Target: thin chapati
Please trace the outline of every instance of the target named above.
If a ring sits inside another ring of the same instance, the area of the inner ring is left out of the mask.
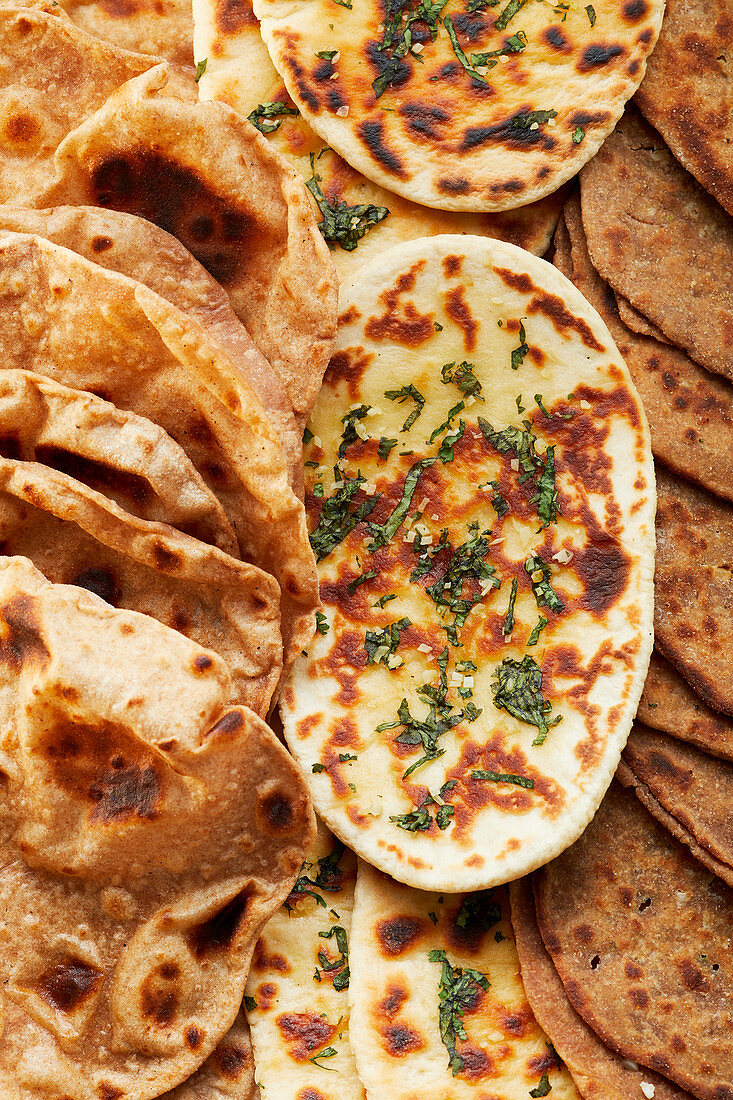
[[[572,1005],[607,1045],[622,1055],[665,1075],[701,1100],[728,1100],[733,1094],[733,1048],[730,1041],[733,1019],[730,994],[733,906],[733,891],[703,867],[644,810],[635,796],[613,784],[594,820],[577,843],[540,873],[537,879],[537,914],[542,935]]]
[[[636,102],[650,123],[657,129],[678,161],[733,215],[733,82],[731,78],[729,48],[733,38],[733,14],[728,0],[668,0],[662,29],[644,80],[636,96]]]
[[[221,504],[235,529],[242,557],[275,576],[281,588],[283,632],[286,665],[312,637],[317,584],[302,505],[290,488],[281,447],[253,392],[220,346],[211,342],[200,324],[141,284],[91,263],[70,251],[36,236],[0,232],[0,340],[4,367],[24,367],[77,389],[91,390],[124,409],[136,412],[159,424],[181,446]]]
[[[676,477],[657,465],[658,504],[656,524],[657,536],[657,554],[655,584],[655,644],[707,704],[725,714],[733,714],[733,652],[729,643],[733,632],[733,571],[731,560],[733,541],[733,506]]]
[[[163,430],[145,418],[121,410],[90,393],[74,390],[28,371],[6,370],[0,372],[0,453],[2,457],[40,463],[70,475],[110,498],[127,511],[143,519],[163,522],[237,557],[237,539],[222,507],[178,445]]]
[[[565,206],[563,218],[565,229],[556,239],[555,263],[597,309],[606,323],[640,393],[650,424],[653,450],[656,456],[678,473],[699,483],[718,495],[733,499],[733,385],[701,368],[681,350],[635,334],[618,321],[613,293],[591,264],[584,235],[579,201],[572,197]]]
[[[635,1063],[621,1057],[603,1042],[575,1011],[568,1000],[564,988],[541,937],[537,922],[531,879],[527,877],[510,884],[511,916],[521,970],[521,977],[532,1012],[551,1040],[553,1045],[569,1070],[584,1100],[627,1100],[645,1095],[658,1100],[691,1100],[691,1094],[678,1088],[652,1071],[639,1068]]]
[[[628,108],[615,130],[580,176],[583,224],[593,265],[607,281],[671,340],[709,370],[733,380],[733,329],[729,321],[733,310],[733,225],[729,216],[674,159],[660,138],[636,112]]]
[[[124,511],[112,501],[65,474],[34,463],[0,458],[0,540],[4,553],[25,556],[52,581],[88,588],[112,606],[143,612],[222,655],[231,670],[234,694],[231,701],[245,704],[261,715],[266,714],[278,682],[282,665],[277,584],[268,574],[160,523],[141,520]]]
[[[505,1100],[524,1100],[531,1095],[579,1100],[569,1072],[561,1066],[531,1011],[523,988],[510,916],[508,891],[501,889],[475,894],[430,894],[400,884],[360,861],[351,934],[351,1031],[358,1069],[370,1100],[472,1100],[479,1096],[501,1097]]]
[[[318,835],[289,897],[264,929],[256,946],[245,992],[245,1008],[251,1030],[258,1081],[265,1096],[285,1100],[364,1100],[364,1089],[357,1075],[350,1036],[349,999],[352,913],[356,872],[356,858],[319,823]]]
[[[693,747],[635,723],[622,758],[637,780],[645,786],[655,801],[680,824],[681,831],[677,836],[685,842],[682,832],[707,851],[724,869],[715,871],[733,887],[733,821],[730,814],[733,801],[733,765],[710,756]]]
[[[674,346],[661,331],[639,312],[621,294],[614,294],[615,299],[620,319],[627,327],[638,334],[651,337],[664,344]]]
[[[466,214],[431,210],[374,183],[352,168],[325,144],[297,111],[269,57],[249,0],[198,0],[194,5],[196,59],[207,64],[198,85],[201,99],[222,101],[246,117],[252,117],[276,148],[294,164],[305,180],[312,180],[317,170],[323,200],[342,215],[337,225],[327,226],[321,214],[321,232],[331,237],[332,257],[341,278],[351,277],[355,269],[396,244],[417,237],[463,232],[506,240],[541,256],[548,249],[562,203],[562,193],[556,192],[542,200],[516,210],[492,214]],[[366,233],[355,245],[355,235],[342,204],[359,207],[359,230]],[[292,111],[262,119],[256,111]]]
[[[277,374],[254,344],[246,330],[234,313],[226,293],[179,241],[147,220],[119,212],[90,207],[60,207],[48,210],[32,210],[0,206],[0,229],[37,235],[78,253],[92,262],[142,283],[181,310],[197,319],[213,341],[221,345],[254,391],[278,435],[283,447],[292,483],[302,483],[302,434],[295,422],[289,397]]]
[[[519,207],[553,192],[591,158],[615,124],[644,75],[646,60],[658,36],[664,5],[662,0],[602,0],[589,11],[580,6],[556,10],[552,5],[511,0],[491,10],[468,11],[451,0],[408,8],[407,0],[389,6],[379,0],[366,0],[350,7],[327,0],[305,0],[297,5],[279,0],[253,0],[267,49],[290,94],[309,125],[348,163],[376,183],[424,205],[450,210],[493,211]]]
[[[260,1090],[255,1080],[256,1072],[250,1032],[242,1006],[231,1029],[202,1066],[194,1075],[170,1092],[165,1093],[161,1100],[261,1100]]]
[[[36,1100],[41,1095],[62,1095],[87,1100],[124,1095],[127,1100],[149,1100],[179,1082],[200,1064],[234,1021],[256,936],[288,892],[313,833],[312,813],[296,767],[266,725],[245,708],[226,709],[232,686],[224,661],[146,616],[114,609],[83,589],[50,584],[22,557],[0,560],[2,742],[0,748],[3,769],[0,981],[3,1021],[0,1084],[7,1100]]]
[[[712,755],[733,761],[733,719],[711,709],[694,693],[684,680],[658,652],[653,651],[638,711],[638,717],[645,725],[664,732],[693,745]]]
[[[653,470],[644,413],[625,367],[598,315],[553,267],[506,243],[445,235],[393,249],[342,289],[341,335],[308,431],[307,506],[325,619],[283,693],[284,733],[309,782],[317,809],[333,831],[363,858],[410,885],[439,890],[477,889],[511,880],[557,854],[583,831],[610,781],[638,703],[651,647]]]

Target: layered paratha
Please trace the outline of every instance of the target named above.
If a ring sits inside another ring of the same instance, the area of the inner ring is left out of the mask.
[[[0,1085],[7,1100],[36,1100],[41,1095],[149,1100],[179,1082],[200,1064],[234,1021],[257,933],[288,892],[313,833],[312,813],[296,767],[264,723],[245,708],[226,709],[232,686],[223,660],[146,616],[114,609],[83,589],[49,584],[24,558],[0,559],[2,759],[0,955],[3,1040],[0,1055]]]
[[[697,747],[712,755],[733,761],[733,718],[722,714],[709,707],[697,696],[669,662],[657,652],[653,651],[638,711],[638,719],[649,727],[660,730]]]
[[[554,191],[592,157],[615,124],[644,75],[645,65],[659,32],[664,6],[662,0],[604,0],[587,8],[511,0],[498,4],[459,4],[454,0],[391,5],[372,0],[349,6],[329,0],[311,0],[295,5],[277,0],[254,0],[254,14],[260,19],[263,39],[288,91],[308,123],[347,162],[370,179],[416,202],[448,210],[494,211],[520,207]]]
[[[517,1100],[548,1095],[565,1100],[580,1100],[570,1075],[560,1062],[534,1018],[524,992],[510,918],[508,892],[503,889],[473,894],[430,894],[400,884],[360,861],[351,936],[351,1031],[358,1069],[370,1100],[472,1100],[478,1096]]]
[[[307,437],[307,507],[324,611],[319,633],[284,691],[283,716],[287,741],[306,773],[319,814],[359,855],[404,882],[433,889],[477,888],[506,881],[556,855],[584,829],[609,783],[639,700],[651,646],[654,481],[646,420],[626,369],[598,315],[554,268],[507,244],[448,235],[394,249],[343,287],[340,336]]]

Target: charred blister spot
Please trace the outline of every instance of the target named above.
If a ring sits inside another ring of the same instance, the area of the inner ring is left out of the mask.
[[[20,460],[23,456],[20,442],[17,436],[9,434],[0,437],[0,456],[15,460]]]
[[[30,115],[19,113],[7,119],[4,129],[4,134],[10,144],[21,145],[26,145],[34,141],[40,134],[40,127],[38,121]]]
[[[115,499],[122,498],[136,507],[143,508],[151,501],[154,495],[149,482],[142,476],[109,464],[51,444],[39,444],[35,449],[35,460],[53,469],[58,470],[102,493]]]
[[[558,52],[567,53],[571,52],[571,45],[566,35],[560,26],[552,25],[544,30],[541,37],[546,44],[552,49]]]
[[[365,327],[366,335],[373,339],[380,340],[388,339],[408,347],[417,347],[434,335],[432,316],[419,313],[414,303],[401,301],[402,297],[414,289],[418,272],[424,265],[424,261],[420,261],[407,272],[402,273],[393,286],[380,294],[380,300],[386,309],[381,317],[371,317]]]
[[[200,960],[212,955],[228,952],[236,939],[245,920],[249,901],[249,891],[243,890],[224,906],[221,910],[205,921],[191,928],[188,934],[188,944],[193,955]]]
[[[300,816],[294,803],[290,796],[283,789],[274,789],[265,793],[259,792],[257,798],[256,813],[258,824],[261,830],[269,835],[273,834],[280,835],[289,833],[300,824]]]
[[[436,182],[436,188],[446,194],[459,195],[468,194],[471,190],[471,185],[469,180],[464,177],[441,177]]]
[[[291,973],[291,967],[286,958],[282,955],[276,952],[268,952],[262,936],[257,942],[255,946],[252,962],[252,969],[259,972],[265,972],[273,970],[283,974]],[[288,897],[298,897],[292,894]]]
[[[469,306],[465,298],[463,286],[457,286],[448,291],[445,296],[445,309],[448,316],[462,329],[465,349],[469,352],[475,350],[478,324],[471,313]]]
[[[464,1043],[460,1049],[460,1054],[463,1061],[463,1067],[460,1075],[470,1081],[477,1081],[495,1075],[495,1066],[494,1062],[487,1052],[473,1043]]]
[[[460,274],[463,262],[463,256],[455,255],[450,255],[443,258],[442,263],[444,274],[446,278],[454,277]]]
[[[527,107],[515,112],[502,121],[489,126],[466,127],[460,145],[460,151],[464,152],[489,144],[502,144],[514,149],[525,149],[531,147],[537,147],[548,152],[555,148],[557,143],[554,137],[545,131],[542,125],[533,130],[527,120],[531,108]],[[522,180],[510,181],[523,186]]]
[[[250,1060],[250,1055],[246,1048],[231,1044],[223,1043],[215,1050],[213,1058],[220,1074],[227,1081],[236,1083],[243,1075]]]
[[[695,992],[706,992],[710,986],[709,980],[696,964],[689,958],[676,959],[676,963],[683,985],[686,989]]]
[[[425,1040],[417,1030],[404,1023],[395,1023],[383,1026],[380,1030],[385,1051],[393,1057],[401,1057],[407,1054],[423,1049],[425,1045]]]
[[[366,354],[362,347],[339,350],[333,354],[324,378],[324,387],[334,387],[342,380],[347,382],[350,397],[355,400],[358,396],[362,377],[374,357],[372,353]]]
[[[634,1007],[638,1009],[643,1009],[649,1006],[650,1000],[647,992],[642,989],[633,987],[628,990],[628,997]]]
[[[100,236],[94,236],[91,243],[92,251],[98,254],[106,251],[113,247],[113,243],[112,239],[106,236]]]
[[[168,571],[177,571],[183,566],[183,558],[181,554],[176,551],[171,550],[160,541],[154,541],[152,548],[152,552],[156,563],[160,569]]]
[[[115,576],[110,569],[91,567],[77,574],[71,579],[70,583],[88,590],[112,606],[118,606],[121,598],[121,591],[116,582]]]
[[[535,1024],[531,1011],[528,1007],[525,1009],[519,1009],[513,1012],[507,1012],[499,1011],[499,1018],[498,1022],[501,1029],[507,1034],[516,1038],[522,1038],[530,1032]]]
[[[177,966],[162,964],[157,967],[147,976],[142,985],[140,996],[141,1015],[163,1030],[169,1028],[175,1023],[181,1001],[180,972]]]
[[[326,1100],[326,1097],[317,1089],[311,1086],[306,1086],[298,1091],[296,1098],[296,1100]]]
[[[33,601],[30,596],[20,594],[12,597],[0,609],[0,661],[18,673],[23,667],[32,663],[45,664],[50,657],[50,653],[43,640],[38,622],[35,618]]]
[[[427,924],[422,918],[405,915],[400,915],[394,917],[381,919],[377,923],[375,929],[380,948],[383,954],[389,957],[396,957],[411,949],[427,932]]]
[[[379,77],[389,74],[391,88],[398,88],[406,83],[412,73],[412,69],[410,65],[404,58],[392,60],[389,52],[382,49],[381,44],[370,38],[364,45],[364,54],[374,74],[375,80]]]
[[[586,47],[576,65],[578,71],[584,73],[607,65],[619,57],[625,56],[627,51],[621,44],[610,44],[596,43]]]
[[[241,709],[232,709],[224,714],[208,732],[207,737],[232,735],[244,727],[244,717]]]
[[[42,974],[38,979],[36,987],[39,994],[53,1009],[65,1013],[72,1013],[78,1009],[96,992],[103,978],[103,971],[76,957],[68,955]]]
[[[407,180],[410,174],[395,151],[386,144],[384,133],[384,122],[380,119],[373,120],[365,119],[358,125],[358,134],[367,149],[376,162],[389,172],[401,180]]]
[[[636,22],[645,17],[649,11],[649,7],[648,0],[627,0],[622,9],[622,16],[630,23]]]
[[[194,658],[193,665],[194,672],[203,673],[212,668],[214,663],[211,657],[205,654],[199,654]]]
[[[217,27],[225,38],[234,35],[248,27],[258,28],[258,23],[252,9],[250,0],[216,0],[215,7],[215,19]]]
[[[627,977],[633,980],[638,980],[642,978],[644,973],[642,968],[637,965],[631,960],[627,959],[624,963],[624,971]]]
[[[450,113],[439,107],[414,100],[400,107],[400,114],[405,120],[408,131],[418,140],[426,140],[432,143],[441,141],[444,135],[445,128],[451,121]]]
[[[394,1018],[400,1010],[407,999],[408,993],[404,987],[397,985],[390,985],[385,994],[377,1006],[378,1014],[386,1016],[390,1020]]]
[[[301,1013],[285,1013],[276,1018],[276,1022],[281,1034],[290,1047],[290,1054],[294,1060],[304,1062],[310,1058],[314,1052],[326,1046],[336,1033],[337,1028],[329,1023],[325,1016],[310,1011]]]
[[[586,945],[592,941],[593,937],[593,931],[590,925],[586,924],[579,924],[574,930],[574,934],[579,943]]]
[[[597,536],[595,540],[575,555],[573,565],[584,586],[584,593],[579,604],[596,617],[603,617],[619,599],[627,588],[630,573],[631,561],[614,538]]]
[[[199,1049],[203,1041],[203,1034],[196,1025],[191,1025],[186,1028],[184,1039],[186,1044],[190,1050],[195,1051]]]
[[[99,1084],[98,1089],[100,1100],[121,1100],[124,1096],[124,1090],[118,1088],[108,1083],[103,1082]]]

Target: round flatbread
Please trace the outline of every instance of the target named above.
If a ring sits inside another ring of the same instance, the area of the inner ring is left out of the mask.
[[[405,0],[387,6],[379,0],[302,0],[254,0],[254,12],[261,22],[262,36],[291,97],[315,131],[351,165],[372,180],[416,202],[449,210],[495,211],[522,206],[554,191],[593,156],[620,116],[625,103],[639,85],[661,25],[664,0],[601,0],[595,5],[557,5],[526,0],[472,0],[465,6],[453,0],[424,0],[409,9]]]
[[[402,881],[428,889],[474,889],[510,880],[553,857],[574,840],[591,819],[616,767],[642,688],[651,648],[654,476],[645,416],[625,366],[596,312],[553,267],[509,245],[474,237],[443,236],[393,249],[342,289],[340,337],[307,436],[307,507],[324,611],[321,630],[284,691],[283,719],[287,741],[307,774],[318,811],[335,833],[365,859]]]

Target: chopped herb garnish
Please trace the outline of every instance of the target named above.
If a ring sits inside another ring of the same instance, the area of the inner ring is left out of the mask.
[[[440,830],[445,830],[449,825],[454,813],[454,806],[447,804],[441,804],[429,793],[418,809],[407,814],[390,816],[389,820],[404,830],[412,832],[428,831],[434,820]],[[429,807],[437,806],[435,817],[431,817]],[[441,795],[445,789],[445,785],[441,790]]]
[[[434,925],[437,925],[438,920],[437,915],[433,912],[432,911],[428,913],[428,917]]]
[[[529,1096],[535,1098],[546,1097],[552,1089],[547,1072],[544,1072],[537,1087],[534,1089],[529,1091]]]
[[[306,468],[317,469],[320,465],[320,463],[314,460],[308,460],[303,463]]]
[[[389,602],[397,598],[397,594],[385,594],[373,603],[372,607],[376,607],[383,608]]]
[[[351,763],[355,762],[358,758],[357,754],[343,753],[339,753],[338,759],[340,763]]]
[[[332,978],[333,988],[338,991],[348,989],[350,977],[347,933],[341,925],[334,925],[327,931],[318,932],[319,938],[330,939],[335,936],[337,945],[340,955],[337,959],[331,962],[323,951],[319,949],[317,957],[322,970],[330,973],[337,971]]]
[[[447,31],[454,52],[459,62],[466,72],[475,80],[484,85],[488,83],[484,76],[477,72],[461,47],[452,21],[448,15],[443,17],[442,22]]]
[[[465,403],[460,401],[451,408],[445,421],[435,428],[426,442],[428,445],[432,444],[435,440],[443,431],[452,427],[452,422],[456,415],[465,409]]]
[[[195,76],[195,81],[197,84],[205,73],[207,68],[208,58],[204,58],[196,65]]]
[[[314,439],[314,435],[312,431],[306,426],[303,433],[303,444],[308,445]]]
[[[588,4],[585,8],[591,27],[594,27],[596,20],[596,14],[593,6]]]
[[[369,530],[373,540],[368,546],[369,552],[373,552],[380,547],[386,546],[399,528],[408,512],[414,493],[423,470],[434,464],[438,457],[425,458],[412,465],[406,476],[401,499],[383,525],[369,523]]]
[[[545,461],[540,477],[536,482],[537,494],[532,498],[531,503],[536,503],[538,515],[542,522],[541,530],[556,521],[558,510],[558,492],[556,488],[554,455],[555,447],[550,445],[546,450]]]
[[[505,29],[511,19],[524,7],[528,0],[509,0],[505,8],[498,15],[493,28],[496,31],[501,31]]]
[[[486,890],[467,895],[463,900],[457,915],[455,923],[458,929],[463,930],[470,927],[482,932],[486,931],[502,919],[501,906],[494,901],[492,891]]]
[[[481,990],[485,991],[489,990],[489,981],[483,973],[471,968],[454,968],[448,960],[444,950],[431,950],[428,955],[430,961],[443,963],[439,987],[440,1006],[439,1015],[439,1022],[442,1041],[449,1055],[449,1067],[455,1077],[463,1068],[465,1063],[463,1058],[456,1048],[457,1041],[465,1041],[468,1037],[462,1022],[465,1011],[475,1005]]]
[[[436,321],[434,321],[433,324],[435,331],[443,331],[443,325]]]
[[[490,549],[489,540],[492,531],[486,530],[479,535],[477,522],[469,525],[470,537],[453,551],[446,569],[426,590],[442,616],[449,610],[454,616],[453,622],[444,628],[452,645],[459,646],[457,633],[464,625],[473,607],[482,601],[490,588],[499,588],[501,583],[495,575],[495,569],[486,559]],[[464,595],[464,587],[467,583],[468,590]],[[446,542],[446,548],[450,548],[450,544]]]
[[[481,395],[482,385],[475,374],[475,365],[466,361],[460,363],[452,362],[444,365],[441,369],[442,380],[445,384],[452,383],[456,385],[462,394],[468,397],[473,397],[483,402],[485,400]]]
[[[347,9],[351,11],[353,7],[352,0],[333,0],[334,3]]]
[[[389,215],[389,208],[368,204],[351,205],[335,198],[331,203],[326,198],[320,186],[322,179],[315,171],[315,154],[311,153],[310,158],[312,174],[310,179],[306,181],[306,186],[312,195],[322,216],[319,228],[322,235],[329,245],[339,244],[341,248],[347,251],[353,251],[368,231]],[[339,3],[343,0],[334,0]]]
[[[380,460],[386,461],[392,449],[397,445],[398,441],[396,438],[393,439],[385,437],[381,437],[379,443],[377,452]]]
[[[522,484],[534,478],[536,493],[530,502],[537,504],[543,528],[556,520],[558,495],[555,485],[554,447],[548,447],[544,461],[536,450],[537,438],[532,431],[532,423],[528,420],[523,421],[524,429],[511,425],[502,431],[496,431],[489,422],[479,416],[478,421],[481,432],[492,447],[500,453],[511,453],[518,459],[521,472],[518,483]]]
[[[244,999],[245,1009],[248,1011],[252,1011],[258,1009],[258,1004],[255,998],[250,996],[245,996]]]
[[[278,101],[267,101],[259,104],[248,116],[248,121],[264,134],[269,134],[277,131],[282,124],[285,116],[298,116],[298,110]]]
[[[316,612],[316,629],[319,634],[323,636],[327,634],[330,628],[326,615],[320,610]]]
[[[557,716],[548,723],[546,716],[552,711],[552,704],[542,696],[542,670],[530,655],[525,655],[521,662],[511,658],[504,658],[494,671],[495,682],[491,683],[494,696],[494,705],[499,709],[503,709],[519,720],[535,726],[539,732],[532,745],[542,745],[550,728],[561,721],[562,716]]]
[[[536,128],[547,123],[551,119],[557,117],[557,112],[553,109],[540,109],[535,111],[525,112],[521,112],[514,116],[511,122],[512,128],[524,131],[529,129]]]
[[[370,405],[362,404],[355,409],[349,410],[341,419],[342,424],[344,424],[344,430],[337,454],[339,458],[344,457],[347,448],[358,439],[360,435],[356,428],[356,424],[364,419],[372,407]]]
[[[471,54],[471,61],[474,66],[485,66],[492,68],[498,64],[498,58],[504,56],[523,51],[527,45],[527,39],[526,35],[522,30],[507,39],[505,44],[500,48],[495,50]]]
[[[379,61],[380,73],[372,84],[377,100],[396,78],[405,72],[404,58],[410,52],[414,58],[420,55],[413,53],[412,25],[419,21],[426,24],[432,41],[436,40],[438,17],[448,0],[437,0],[433,3],[428,0],[423,0],[403,19],[404,11],[410,0],[391,0],[388,9],[389,15],[384,24],[383,40],[378,48],[380,55],[391,51]]]
[[[379,630],[371,631],[366,631],[364,648],[366,652],[369,665],[384,663],[389,667],[393,667],[393,662],[389,659],[394,657],[400,642],[401,634],[412,625],[411,620],[405,617]],[[397,662],[394,662],[394,667],[397,667]]]
[[[316,482],[313,487],[312,493],[315,498],[322,498],[324,495],[324,485],[320,482]]]
[[[312,766],[312,773],[316,774],[320,774],[327,771],[326,766],[321,763],[314,763]]]
[[[508,783],[516,785],[526,789],[534,789],[534,781],[530,778],[509,773],[499,773],[494,771],[479,769],[471,772],[471,778],[475,780],[490,781],[500,783]]]
[[[527,647],[536,645],[543,629],[547,626],[548,621],[541,615],[539,615],[537,623],[533,629],[526,643]]]
[[[332,851],[326,856],[320,858],[315,865],[307,860],[301,866],[300,874],[284,904],[285,908],[288,912],[292,911],[293,903],[300,896],[306,895],[314,898],[319,906],[327,908],[326,902],[317,891],[336,892],[341,888],[343,873],[338,866],[345,850],[344,845],[336,839]],[[314,867],[317,868],[315,875],[310,877]]]
[[[579,126],[577,126],[574,131],[572,137],[575,144],[581,143],[585,136],[585,131]]]
[[[458,428],[448,432],[441,443],[436,456],[445,464],[454,460],[454,445],[462,438],[465,431],[465,422],[460,419]]]
[[[357,525],[368,517],[376,505],[381,494],[369,497],[360,504],[352,508],[353,499],[367,481],[359,473],[356,478],[345,478],[343,484],[329,497],[324,500],[317,527],[310,535],[310,543],[317,560],[322,561],[343,541]]]
[[[309,1062],[322,1069],[337,1072],[330,1067],[321,1065],[319,1060],[330,1058],[338,1054],[336,1049],[332,1047],[327,1047],[316,1055],[308,1059]],[[343,4],[343,6],[347,6],[342,0],[334,0],[334,2]],[[352,7],[349,2],[348,7]],[[320,977],[318,979],[320,982]]]
[[[552,575],[550,567],[539,555],[532,555],[525,562],[524,567],[531,580],[532,590],[539,608],[545,606],[560,614],[564,609],[564,604],[553,587],[550,579]]]
[[[511,635],[513,631],[515,622],[514,617],[514,610],[517,592],[518,582],[515,577],[512,581],[508,606],[504,623],[502,628],[502,632],[505,637]]]
[[[384,396],[392,401],[396,401],[401,404],[407,399],[410,398],[415,401],[415,407],[408,416],[401,429],[401,432],[408,432],[422,413],[425,403],[425,398],[417,389],[413,384],[403,386],[400,390],[390,390],[385,392]]]
[[[504,515],[509,509],[508,503],[501,493],[499,488],[499,484],[497,480],[492,480],[478,485],[479,490],[488,492],[489,489],[493,490],[491,500],[492,506],[496,511],[498,516]]]
[[[314,55],[324,60],[332,61],[339,51],[335,49],[333,50],[329,50],[317,51]]]
[[[372,570],[356,578],[346,586],[347,591],[350,595],[354,595],[358,587],[377,576],[378,575],[376,570]]]
[[[520,345],[511,351],[511,370],[518,370],[523,363],[524,359],[528,352],[529,346],[526,340],[526,333],[522,322],[520,320],[519,333]]]

